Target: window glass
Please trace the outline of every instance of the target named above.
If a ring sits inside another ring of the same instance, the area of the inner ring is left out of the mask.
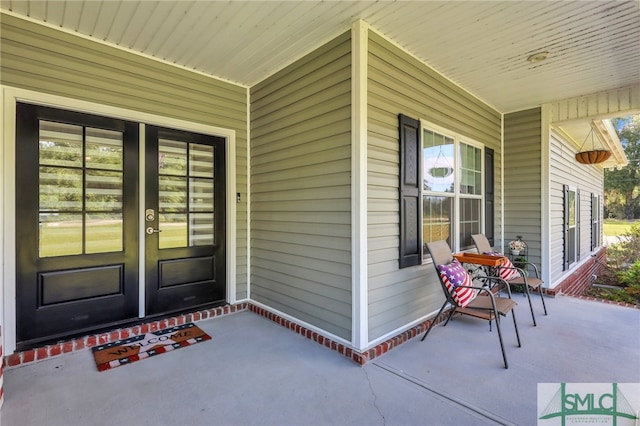
[[[85,223],[86,233],[86,246],[85,253],[91,253],[117,252],[123,250],[123,241],[121,237],[123,233],[123,214],[120,212],[108,213],[87,214]]]
[[[468,199],[462,198],[460,202],[459,238],[460,248],[463,249],[473,248],[475,245],[470,235],[481,233],[481,199]]]
[[[82,215],[78,214],[58,213],[49,213],[41,212],[39,216],[39,257],[43,258],[48,257],[58,256],[77,255],[82,254]]]
[[[423,130],[423,186],[422,190],[423,206],[423,233],[424,251],[426,256],[426,244],[433,241],[446,240],[454,251],[474,247],[470,235],[482,232],[481,221],[483,217],[482,187],[483,171],[482,162],[483,152],[482,148],[462,141],[455,135],[448,136],[426,126]]]
[[[454,164],[454,143],[453,139],[425,129],[423,144],[423,162],[424,190],[432,192],[442,192],[453,193],[455,173]]]
[[[115,212],[122,212],[123,208],[123,176],[122,172],[118,172],[91,170],[85,171],[85,208],[90,211]]]
[[[83,134],[83,126],[43,121],[40,121],[39,146],[39,161],[40,165],[47,165],[63,167],[82,167]]]
[[[426,251],[426,243],[434,241],[445,240],[450,244],[452,240],[453,203],[454,197],[425,195],[423,198],[423,238],[425,253]]]
[[[571,190],[569,192],[569,226],[572,227],[576,225],[576,192]]]
[[[123,251],[123,228],[123,132],[41,120],[39,124],[39,175],[39,254],[40,258],[49,257]]]
[[[464,143],[460,143],[461,159],[461,168],[460,191],[461,194],[466,194],[481,195],[482,172],[481,155],[481,149]]]
[[[163,175],[186,176],[187,172],[187,144],[183,142],[164,139],[160,138],[159,141],[159,172]]]
[[[120,132],[102,129],[86,128],[86,138],[85,159],[87,168],[108,170],[123,171],[123,152],[122,135]]]
[[[164,249],[168,248],[189,247],[215,244],[214,235],[214,150],[212,146],[165,139],[159,139],[159,209],[160,227],[163,231],[159,236],[159,248]]]
[[[81,211],[83,202],[83,174],[81,169],[74,169],[58,167],[47,167],[39,166],[39,201],[40,211],[42,212]]]

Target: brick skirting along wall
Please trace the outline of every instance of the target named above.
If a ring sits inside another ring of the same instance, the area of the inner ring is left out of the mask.
[[[570,296],[580,296],[583,292],[589,288],[593,281],[591,276],[600,274],[606,264],[606,248],[602,248],[595,256],[590,256],[589,260],[575,270],[557,286],[554,290],[559,290],[563,293]]]
[[[91,348],[100,345],[124,339],[149,332],[153,332],[175,326],[242,311],[249,309],[247,302],[234,305],[229,305],[162,319],[129,327],[118,329],[103,333],[86,336],[45,346],[14,353],[4,358],[4,366],[9,367],[14,367],[31,363],[68,353]]]
[[[316,332],[249,302],[245,302],[235,305],[230,305],[186,314],[98,334],[86,336],[19,352],[4,357],[2,365],[10,368],[28,364],[76,351],[89,349],[95,346],[113,342],[148,332],[156,331],[183,324],[207,319],[247,310],[257,314],[343,355],[360,365],[364,364],[417,336],[425,332],[432,322],[439,323],[447,317],[448,311],[443,312],[440,317],[427,320],[385,341],[366,351],[362,352],[326,337]],[[0,370],[0,386],[1,382],[2,368]],[[2,391],[0,387],[0,397]]]
[[[367,364],[366,363],[417,336],[425,332],[433,321],[439,323],[448,317],[449,310],[445,311],[437,318],[433,318],[425,321],[379,344],[368,350],[361,352],[332,340],[331,339],[298,324],[260,307],[249,303],[249,309],[253,312],[264,317],[309,339],[335,351],[361,365]]]

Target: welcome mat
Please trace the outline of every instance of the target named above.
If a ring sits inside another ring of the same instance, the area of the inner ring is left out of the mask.
[[[164,353],[180,348],[211,339],[211,337],[192,323],[182,325],[149,333],[102,345],[92,348],[94,357],[98,370],[102,371],[147,358],[156,355]]]

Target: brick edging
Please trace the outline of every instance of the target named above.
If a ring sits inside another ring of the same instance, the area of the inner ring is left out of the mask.
[[[360,365],[364,365],[368,362],[380,356],[394,348],[423,333],[427,330],[431,323],[435,321],[434,325],[443,321],[448,315],[449,310],[444,312],[437,318],[433,318],[425,321],[363,352],[335,341],[316,332],[298,324],[279,315],[250,303],[249,310],[272,321],[332,350],[352,360]]]
[[[578,267],[573,270],[565,277],[562,280],[557,287],[563,294],[573,296],[579,296],[590,287],[592,280],[592,275],[599,275],[605,267],[606,259],[606,247],[601,249],[594,255],[590,256],[590,258]]]
[[[132,326],[93,335],[89,335],[66,341],[14,353],[3,358],[0,370],[0,381],[2,369],[21,366],[69,353],[116,341],[141,334],[165,329],[174,326],[247,310],[249,302],[243,302],[235,305],[228,305],[219,307],[152,321]],[[2,391],[0,387],[0,398],[2,398]]]
[[[365,351],[359,351],[347,345],[335,341],[321,334],[249,302],[243,302],[236,305],[229,305],[163,319],[93,335],[89,335],[58,343],[14,353],[3,358],[0,370],[0,381],[2,376],[2,369],[18,367],[73,352],[116,341],[148,332],[161,330],[186,323],[193,322],[242,311],[248,310],[274,322],[334,351],[352,360],[358,364],[363,365],[425,332],[432,323],[437,324],[445,320],[448,315],[448,311],[443,312],[439,317],[426,320]],[[0,387],[0,402],[2,397],[2,391]]]
[[[448,316],[448,311],[442,313],[439,317],[426,320],[365,351],[359,351],[342,343],[337,342],[325,336],[250,302],[243,302],[238,304],[209,309],[158,320],[94,335],[90,335],[12,354],[2,358],[2,347],[0,343],[0,358],[2,362],[0,366],[0,408],[4,397],[2,382],[4,369],[28,364],[68,353],[91,348],[95,346],[123,339],[144,333],[156,331],[183,324],[248,310],[280,325],[315,342],[339,353],[360,365],[365,364],[425,332],[432,323],[438,324]],[[622,302],[618,302],[586,296],[570,294],[566,296],[631,308],[640,309],[640,306]],[[562,293],[544,291],[552,297]]]

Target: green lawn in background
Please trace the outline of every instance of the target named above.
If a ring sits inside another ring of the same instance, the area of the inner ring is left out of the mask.
[[[40,238],[41,256],[45,257],[58,255],[62,252],[67,255],[65,248],[70,249],[72,253],[77,254],[70,246],[78,245],[77,250],[81,250],[81,244],[79,239],[81,235],[80,224],[76,226],[58,226],[46,225],[40,229]],[[92,241],[92,252],[96,253],[112,251],[115,243],[116,251],[121,250],[121,242],[116,236],[120,235],[122,231],[119,223],[106,223],[91,228],[88,240]],[[186,224],[174,224],[170,225],[164,224],[163,229],[163,234],[160,242],[161,248],[170,247],[182,247],[187,245]],[[639,219],[629,221],[608,219],[604,221],[603,231],[605,236],[620,236],[630,231],[631,226],[635,223],[640,223]]]
[[[604,222],[603,231],[605,236],[619,236],[624,234],[630,231],[631,226],[635,223],[640,223],[640,220],[624,220],[606,219]]]
[[[39,232],[39,257],[51,257],[65,255],[76,255],[82,253],[82,224],[78,222],[70,222],[62,223],[54,222],[41,225]],[[86,228],[85,242],[86,246],[85,253],[97,253],[118,252],[123,250],[122,223],[105,221]],[[188,243],[186,222],[176,224],[163,224],[159,242],[160,248],[187,247]]]

